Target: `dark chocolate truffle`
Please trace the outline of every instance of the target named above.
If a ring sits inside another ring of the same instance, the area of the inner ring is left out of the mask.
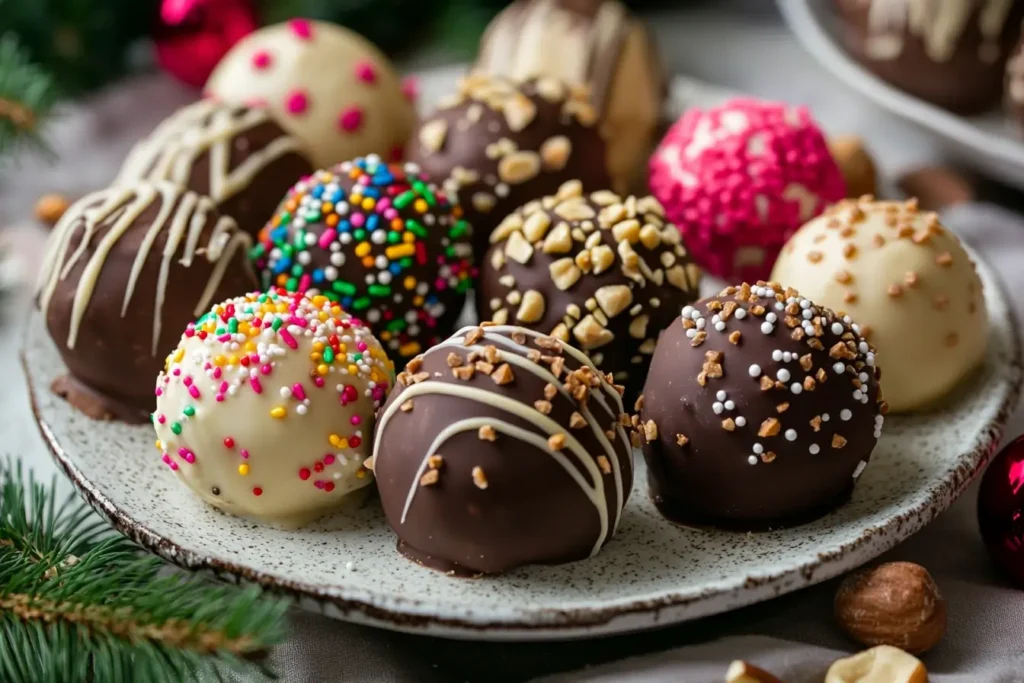
[[[619,0],[518,0],[497,15],[487,28],[480,42],[480,51],[475,68],[484,73],[518,79],[547,76],[588,86],[608,142],[608,168],[613,178],[644,180],[645,162],[653,147],[667,92],[666,72],[650,32]]]
[[[375,154],[320,171],[294,185],[266,227],[252,253],[265,287],[278,286],[290,291],[319,291],[368,323],[398,366],[450,335],[475,275],[468,223],[462,219],[461,208],[428,180],[416,163],[386,164]]]
[[[244,231],[255,237],[272,213],[281,197],[294,182],[314,170],[299,139],[286,133],[266,110],[238,105],[219,104],[211,100],[203,100],[178,110],[130,151],[114,184],[128,184],[140,180],[169,180],[213,199],[221,213],[232,217]]]
[[[1020,35],[1024,4],[1007,0],[836,0],[845,21],[847,46],[853,56],[882,79],[914,96],[955,112],[965,114],[979,113],[998,103],[1003,89],[1004,66],[1014,43]]]
[[[533,201],[507,217],[491,236],[492,246],[483,262],[477,300],[479,319],[519,324],[566,341],[587,352],[600,369],[612,373],[615,381],[626,385],[626,398],[631,403],[642,384],[660,332],[671,324],[680,308],[698,298],[700,270],[694,265],[675,225],[665,222],[662,207],[653,197],[623,198],[605,189],[584,196],[580,182],[565,183],[556,195]]]
[[[564,563],[594,556],[614,534],[632,484],[632,454],[624,426],[629,426],[618,389],[580,351],[551,337],[516,326],[468,327],[408,364],[377,419],[373,464],[385,513],[399,537],[399,550],[428,567],[462,574],[497,573],[523,565]]]
[[[662,513],[680,521],[749,528],[798,523],[829,510],[846,499],[869,459],[881,431],[886,406],[879,398],[878,372],[873,349],[861,336],[859,326],[779,285],[760,282],[755,286],[728,287],[718,295],[684,308],[681,317],[662,334],[634,421],[648,467],[651,494]]]
[[[1024,36],[1012,53],[1007,65],[1006,80],[1005,84],[1006,92],[1005,97],[1009,113],[1020,126],[1024,127]]]
[[[606,143],[598,131],[598,117],[583,86],[568,86],[553,78],[530,79],[522,82],[473,74],[460,82],[457,94],[440,104],[439,110],[422,122],[407,149],[407,157],[421,166],[427,174],[459,200],[475,233],[474,244],[482,253],[493,228],[514,209],[537,197],[553,194],[563,182],[579,178],[587,189],[599,190],[610,186]]]
[[[169,182],[144,183],[112,188],[83,197],[65,213],[51,235],[41,272],[39,304],[49,331],[70,373],[54,381],[54,390],[91,417],[145,423],[155,406],[154,381],[186,325],[204,312],[213,302],[256,289],[257,282],[246,255],[252,239],[238,228],[234,220],[219,213],[211,200]]]

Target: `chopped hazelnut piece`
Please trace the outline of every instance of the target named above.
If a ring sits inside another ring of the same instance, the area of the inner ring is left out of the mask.
[[[579,429],[587,425],[585,418],[578,412],[574,410],[570,417],[569,425],[571,429]]]
[[[449,368],[454,368],[458,367],[463,364],[463,360],[461,356],[450,351],[446,358],[446,362]]]
[[[413,401],[410,399],[403,402],[400,406],[400,410],[404,412],[409,412],[413,410]]]
[[[938,265],[945,267],[952,265],[953,259],[952,255],[948,252],[943,252],[936,256],[935,261]]]
[[[689,441],[688,437],[680,433],[675,434],[677,446],[685,446]]]
[[[776,454],[772,451],[765,451],[760,455],[761,460],[765,463],[769,463],[773,462],[776,458]]]
[[[822,422],[823,422],[821,416],[816,416],[810,420],[810,425],[814,432],[819,432],[821,428]]]
[[[548,447],[555,451],[560,451],[565,448],[566,438],[564,434],[555,434],[548,438]]]
[[[514,380],[514,376],[510,366],[506,363],[503,363],[495,370],[491,376],[494,382],[499,385],[504,385],[510,383]]]
[[[758,432],[758,436],[764,438],[775,436],[781,431],[781,424],[778,419],[771,417],[773,418],[768,418],[762,422]]]
[[[488,488],[488,481],[481,467],[474,466],[471,473],[473,481],[476,487],[482,490]]]
[[[785,412],[789,409],[790,405],[788,402],[782,402],[776,406],[776,411],[780,414]]]
[[[813,377],[808,376],[803,379],[803,387],[805,391],[814,391],[816,387],[816,383]]]
[[[705,331],[701,330],[696,333],[691,341],[691,347],[698,347],[706,340],[707,334]]]
[[[837,449],[841,449],[847,444],[847,440],[839,434],[834,434],[832,438],[831,444],[833,448]]]
[[[430,486],[436,484],[439,479],[439,472],[435,469],[430,469],[421,476],[419,482],[420,486]]]
[[[472,378],[475,372],[474,366],[470,365],[464,365],[466,366],[461,366],[452,370],[453,375],[459,379],[464,380],[468,380]]]
[[[648,443],[658,439],[658,429],[656,423],[652,420],[648,420],[643,426],[644,435]]]
[[[767,375],[762,375],[760,381],[760,387],[762,391],[766,391],[770,390],[774,387],[774,383]]]
[[[730,417],[723,420],[721,424],[723,429],[730,432],[735,431],[736,427],[735,420]]]
[[[598,465],[600,469],[603,474],[610,474],[612,471],[611,465],[607,457],[603,455],[599,455],[596,460]]]
[[[492,427],[488,425],[484,425],[479,428],[478,433],[478,439],[492,442],[496,440],[497,435],[496,431]]]
[[[739,330],[735,330],[729,335],[728,339],[732,344],[737,345],[741,342],[742,334]]]
[[[480,327],[476,327],[468,333],[464,341],[464,346],[470,346],[474,345],[484,337],[484,330]]]
[[[474,366],[478,372],[489,375],[494,372],[494,365],[485,361],[481,360],[475,362]]]
[[[439,454],[434,454],[428,457],[428,467],[435,470],[440,469],[443,464],[443,457]]]

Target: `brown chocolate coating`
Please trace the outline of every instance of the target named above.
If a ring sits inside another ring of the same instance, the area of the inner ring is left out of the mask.
[[[675,226],[665,221],[661,205],[652,197],[624,199],[607,190],[584,195],[578,182],[564,184],[556,195],[534,201],[509,216],[490,237],[493,244],[481,266],[481,276],[476,300],[479,319],[519,324],[564,340],[587,352],[604,372],[611,372],[616,382],[626,386],[626,402],[631,404],[642,385],[660,332],[671,324],[681,307],[696,300],[699,294],[700,271],[690,257]]]
[[[589,191],[610,187],[605,142],[598,130],[597,115],[582,87],[569,87],[552,78],[530,79],[521,82],[472,74],[460,82],[456,95],[441,103],[437,111],[421,123],[405,151],[408,159],[417,163],[433,180],[458,199],[474,231],[474,245],[480,254],[486,247],[488,235],[506,215],[532,199],[554,193],[563,182],[578,178]]]
[[[402,552],[428,567],[461,574],[497,573],[523,565],[562,563],[586,558],[597,552],[614,532],[632,484],[632,456],[624,426],[628,424],[618,392],[580,352],[549,337],[512,326],[466,327],[407,366],[377,419],[373,465],[385,514],[399,537]]]
[[[662,334],[639,405],[637,429],[649,471],[650,493],[661,511],[676,520],[750,529],[802,522],[846,500],[877,441],[886,407],[879,399],[878,371],[874,366],[874,354],[855,325],[777,285],[759,285],[733,287],[683,310],[683,315]]]
[[[314,169],[301,142],[284,131],[267,111],[239,105],[230,105],[203,100],[178,110],[133,148],[126,159],[116,183],[120,184],[143,180],[170,180],[213,199],[221,213],[233,217],[244,231],[254,237],[270,217],[282,196],[298,179],[310,174]]]
[[[167,182],[108,189],[85,197],[70,208],[52,234],[44,264],[39,302],[48,329],[73,379],[56,383],[54,390],[91,416],[144,423],[155,406],[154,386],[167,354],[174,349],[184,328],[213,302],[254,290],[258,284],[246,256],[251,241],[229,217],[221,216],[211,200]],[[165,255],[170,240],[175,242]]]
[[[1021,20],[1024,16],[1024,3],[1007,2],[1008,15],[992,11],[1001,0],[964,0],[960,2],[937,2],[933,0],[836,0],[845,24],[845,42],[852,55],[875,74],[892,85],[917,97],[960,114],[974,114],[982,112],[998,103],[1003,89],[1004,67],[1008,56],[1021,32]],[[926,17],[915,25],[911,13]],[[955,32],[963,19],[962,32]],[[991,33],[982,32],[990,26],[994,27]],[[911,7],[927,3],[925,8]]]

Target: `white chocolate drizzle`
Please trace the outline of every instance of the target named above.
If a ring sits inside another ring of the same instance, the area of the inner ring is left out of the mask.
[[[264,109],[226,106],[207,100],[202,100],[180,110],[158,126],[151,135],[139,142],[130,152],[114,185],[129,184],[143,178],[151,181],[166,180],[187,186],[195,162],[204,152],[209,154],[209,195],[218,205],[248,187],[254,178],[275,160],[291,152],[305,154],[299,139],[284,133],[261,149],[251,150],[243,162],[234,168],[230,167],[232,146],[246,131],[274,120]]]
[[[590,453],[565,427],[523,402],[480,388],[428,379],[403,389],[400,401],[393,401],[379,417],[379,435],[405,401],[421,395],[438,394],[473,400],[513,415],[534,426],[536,433],[492,417],[472,417],[454,422],[443,429],[427,449],[411,482],[400,521],[404,524],[418,490],[420,478],[428,468],[429,455],[439,451],[447,440],[460,433],[489,426],[497,432],[523,441],[550,455],[577,484],[593,505],[599,517],[600,531],[591,552],[595,555],[618,526],[625,500],[622,477],[623,462],[587,404],[580,407],[580,412],[603,450],[601,454]],[[527,348],[506,336],[516,331],[535,338],[547,336],[538,332],[513,326],[491,326],[485,328],[479,345],[464,345],[465,336],[476,327],[465,327],[441,344],[431,349],[434,354],[447,347],[483,352],[486,342],[498,348],[498,362],[505,362],[519,370],[532,373],[545,382],[553,384],[565,398],[574,401],[559,381],[547,368],[524,357]],[[564,343],[562,351],[583,366],[589,367],[601,380],[601,391],[592,392],[591,397],[607,414],[606,423],[613,425],[628,458],[633,457],[627,434],[617,419],[623,411],[622,400],[617,391],[584,353]],[[599,455],[605,455],[611,463],[615,487],[615,519],[609,523],[609,502],[598,460]],[[565,450],[561,452],[550,449],[547,438],[555,435],[565,436]],[[381,438],[374,443],[374,458],[378,458]],[[578,469],[566,454],[571,454],[583,470]]]
[[[868,34],[865,44],[865,52],[871,59],[882,60],[896,59],[902,54],[907,36],[919,37],[928,57],[935,62],[947,62],[954,56],[973,15],[977,14],[977,25],[982,37],[978,58],[990,64],[997,60],[1000,52],[999,42],[1015,0],[861,0],[869,4],[868,17]]]
[[[157,200],[161,202],[158,214],[147,228],[131,266],[125,288],[120,314],[124,318],[131,303],[138,280],[161,233],[168,233],[163,243],[154,304],[151,355],[157,355],[163,308],[172,260],[181,251],[178,263],[188,268],[198,254],[214,267],[192,312],[196,317],[208,308],[231,259],[240,248],[245,252],[251,245],[251,238],[238,229],[233,219],[222,215],[214,226],[205,246],[198,243],[213,211],[217,210],[210,199],[167,182],[157,182],[110,188],[87,196],[79,201],[80,210],[70,209],[54,228],[44,257],[39,280],[39,305],[45,316],[58,285],[65,280],[90,247],[92,253],[79,275],[73,298],[67,348],[74,348],[82,321],[91,301],[97,283],[112,249],[133,227],[137,219]],[[80,235],[78,247],[68,256],[70,244],[76,235]]]

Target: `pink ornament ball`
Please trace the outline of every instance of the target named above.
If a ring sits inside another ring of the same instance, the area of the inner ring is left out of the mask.
[[[845,196],[845,185],[839,169],[829,151],[823,134],[806,108],[746,98],[708,109],[690,108],[670,129],[649,161],[649,180],[651,192],[662,204],[669,220],[678,226],[696,262],[711,274],[732,282],[768,280],[776,258],[789,237],[802,225]]]

